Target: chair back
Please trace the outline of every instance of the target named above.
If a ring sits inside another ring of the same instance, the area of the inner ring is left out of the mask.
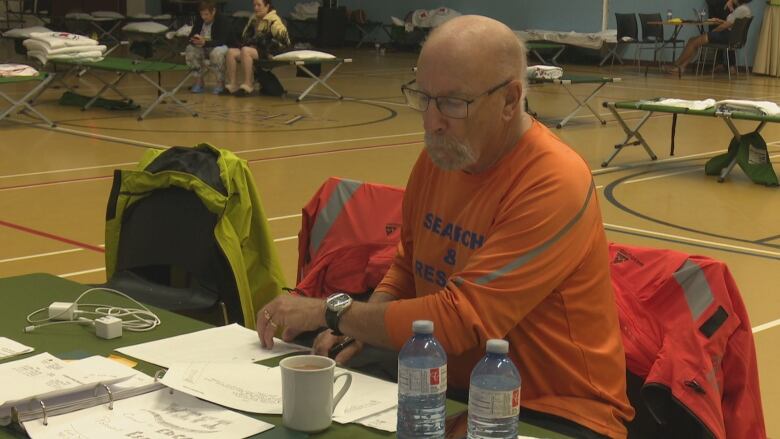
[[[664,30],[662,24],[649,24],[652,22],[661,22],[662,20],[661,14],[657,13],[650,13],[646,14],[640,13],[639,18],[641,26],[642,36],[642,41],[651,42],[660,42],[664,41]]]
[[[746,17],[742,18],[736,19],[730,31],[729,40],[729,47],[737,49],[741,49],[746,45],[748,36],[749,28],[754,17]]]
[[[635,13],[615,13],[617,29],[617,37],[618,43],[628,42],[628,40],[639,41],[636,17]]]

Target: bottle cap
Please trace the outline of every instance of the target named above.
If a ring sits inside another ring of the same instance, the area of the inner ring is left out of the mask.
[[[417,334],[432,334],[434,330],[434,323],[429,320],[418,320],[413,322],[413,332]]]
[[[501,339],[489,339],[487,343],[486,351],[489,353],[493,353],[506,354],[509,350],[509,346],[508,341]]]

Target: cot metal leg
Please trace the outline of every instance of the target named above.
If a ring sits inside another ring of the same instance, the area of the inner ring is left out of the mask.
[[[189,111],[193,117],[197,117],[198,113],[188,108],[186,104],[174,96],[190,79],[195,72],[191,71],[170,91],[166,91],[163,87],[143,73],[138,73],[140,77],[153,86],[158,90],[159,94],[158,98],[138,117],[139,121],[143,120],[150,112],[166,98],[170,98],[175,104]]]
[[[315,86],[319,84],[327,89],[339,99],[344,97],[326,83],[329,79],[344,62],[339,62],[326,74],[321,78],[315,75],[302,63],[296,63],[296,65],[310,77],[314,80],[296,99],[297,102],[302,101]]]
[[[118,74],[115,80],[110,82],[105,80],[98,75],[92,73],[92,76],[96,78],[105,85],[103,86],[94,97],[93,97],[82,107],[82,111],[88,110],[109,88],[120,96],[125,100],[132,102],[132,99],[131,99],[117,88],[116,85],[128,74],[125,72],[122,73]]]
[[[42,92],[55,77],[51,74],[41,82],[18,101],[14,100],[0,90],[0,97],[1,97],[11,104],[11,106],[0,114],[0,120],[2,120],[14,113],[21,111],[28,111],[32,113],[42,121],[52,127],[56,126],[54,122],[34,108],[31,104],[32,100]]]
[[[616,110],[613,103],[605,103],[605,105],[610,111],[627,136],[622,142],[614,146],[615,149],[608,159],[601,163],[601,167],[607,167],[612,160],[619,154],[622,149],[628,146],[641,145],[652,160],[657,160],[657,156],[652,149],[647,143],[639,131],[654,112],[648,112],[639,122],[633,130],[626,124],[624,120]],[[634,138],[638,139],[635,141],[630,141]]]
[[[574,95],[565,82],[561,82],[564,89],[575,101],[577,105],[563,120],[555,126],[560,129],[565,126],[572,117],[577,113],[578,113],[583,106],[587,107],[594,116],[600,121],[603,126],[607,122],[590,106],[589,102],[607,83],[602,83],[589,95],[582,101],[581,101]]]
[[[556,66],[560,66],[560,65],[557,60],[559,56],[563,53],[566,48],[566,46],[561,46],[558,50],[551,58],[551,63]]]

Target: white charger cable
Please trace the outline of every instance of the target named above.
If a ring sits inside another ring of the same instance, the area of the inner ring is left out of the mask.
[[[103,328],[109,321],[108,330],[102,332],[111,336],[101,338],[113,338],[120,336],[122,329],[134,332],[150,331],[161,324],[160,318],[144,305],[122,292],[113,289],[97,287],[88,289],[78,296],[74,302],[55,302],[48,306],[34,311],[27,316],[26,321],[33,324],[24,328],[24,332],[31,332],[36,329],[47,326],[67,323],[90,324]],[[86,295],[98,291],[103,291],[119,295],[136,304],[139,308],[132,308],[101,304],[79,303]],[[48,310],[48,318],[34,319],[35,314]],[[95,316],[94,320],[83,315]],[[118,336],[116,330],[117,326],[119,330]]]

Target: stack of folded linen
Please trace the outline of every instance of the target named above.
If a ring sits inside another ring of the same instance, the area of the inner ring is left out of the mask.
[[[554,66],[540,65],[536,65],[532,66],[527,66],[527,77],[530,79],[549,79],[549,80],[562,78],[563,74],[563,69],[559,67]]]
[[[101,61],[106,50],[106,46],[99,45],[97,41],[84,36],[69,33],[59,32],[50,32],[48,33],[32,33],[30,39],[25,40],[23,44],[27,49],[28,53],[28,57],[34,58],[45,64],[50,60],[71,60],[89,62]]]
[[[40,73],[36,69],[27,65],[21,64],[0,64],[0,78],[5,77],[27,77],[36,76]]]
[[[771,116],[776,116],[780,115],[780,106],[776,103],[769,101],[743,100],[735,100],[731,99],[729,100],[722,100],[717,102],[716,104],[720,109],[732,111],[742,111]]]

